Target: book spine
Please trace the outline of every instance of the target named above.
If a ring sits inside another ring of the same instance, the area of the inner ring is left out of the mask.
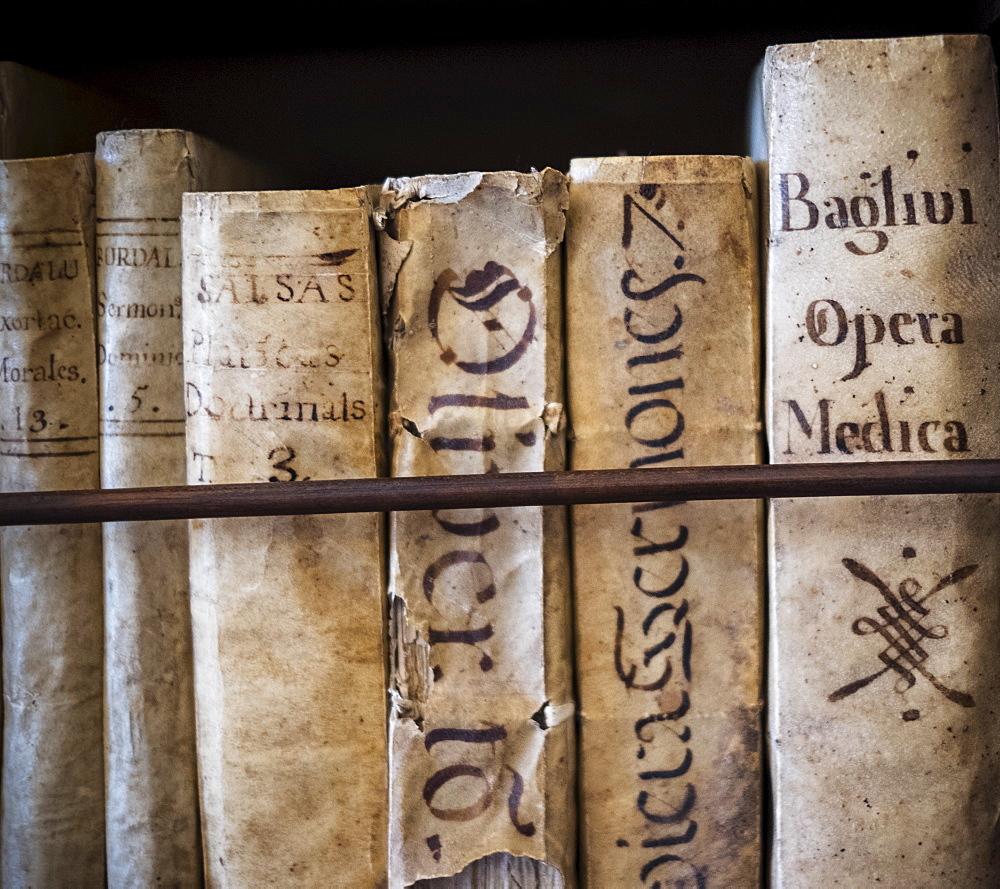
[[[200,885],[201,873],[197,804],[187,522],[111,523],[104,525],[107,861],[110,885]],[[108,488],[185,484],[180,212],[182,193],[196,189],[199,139],[180,130],[137,130],[99,133],[96,154],[96,244],[98,301],[102,487]]]
[[[580,789],[583,876],[588,887],[629,887],[641,885],[757,887],[760,879],[763,547],[763,510],[758,502],[666,502],[572,507],[576,651],[581,714]],[[567,236],[567,382],[573,469],[597,469],[752,464],[761,458],[755,176],[751,163],[741,157],[585,158],[572,161]]]
[[[3,887],[104,884],[103,651],[101,532],[99,525],[5,527],[0,533],[3,653],[4,721],[0,847]],[[94,323],[94,181],[93,154],[0,162],[0,292],[4,301],[0,337],[0,485],[5,492],[99,488],[98,415]]]
[[[447,885],[504,886],[513,874],[536,886],[574,885],[574,745],[568,624],[569,620],[565,516],[563,509],[521,508],[514,510],[477,509],[394,514],[391,518],[390,574],[393,713],[390,719],[390,876],[393,887],[463,873]],[[381,261],[392,363],[390,431],[393,475],[473,474],[551,469],[563,466],[560,273],[566,189],[563,175],[549,169],[539,174],[482,173],[388,181],[382,199]],[[513,856],[535,859],[524,867]]]
[[[385,887],[387,878],[387,766],[385,684],[383,519],[374,514],[191,521],[190,546],[198,754],[206,880],[209,886],[287,885]],[[189,484],[269,482],[377,476],[381,462],[378,315],[371,212],[364,188],[322,192],[258,192],[185,195],[182,224],[185,385]]]
[[[771,460],[783,462],[1000,458],[1000,393],[995,346],[1000,336],[995,294],[998,272],[998,118],[992,54],[987,37],[955,36],[817,43],[771,48],[765,70],[770,167],[768,410]],[[991,494],[771,501],[770,729],[776,819],[773,873],[777,885],[994,885],[997,871],[996,813],[1000,799],[997,709],[1000,669],[994,650],[1000,622],[999,498]]]

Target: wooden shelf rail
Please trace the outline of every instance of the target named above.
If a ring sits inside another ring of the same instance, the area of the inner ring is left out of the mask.
[[[238,484],[0,494],[0,525],[49,524],[363,512],[592,503],[884,495],[1000,492],[1000,460],[941,461],[698,467],[662,469],[600,470],[437,477],[359,479],[266,484]]]

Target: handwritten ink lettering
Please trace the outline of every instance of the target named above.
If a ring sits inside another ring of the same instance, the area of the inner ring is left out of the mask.
[[[521,822],[518,812],[524,789],[523,778],[517,771],[507,766],[489,771],[467,761],[459,761],[437,769],[425,782],[422,793],[424,801],[433,816],[443,821],[472,821],[488,811],[493,804],[497,787],[506,772],[510,773],[510,787],[506,802],[509,819],[519,833],[530,838],[536,831],[533,822]],[[508,740],[508,733],[502,725],[490,724],[484,729],[436,729],[429,732],[424,740],[427,751],[444,741],[473,745],[488,745],[492,754],[496,745]],[[461,790],[453,793],[450,806],[437,805],[438,796],[450,783],[468,778]],[[485,748],[468,750],[462,747],[462,755],[472,757]],[[427,837],[429,847],[440,846],[440,835],[433,835],[438,838],[436,843]],[[469,784],[476,784],[480,789],[478,796],[474,796],[475,790],[469,791]],[[497,756],[491,755],[490,760],[496,762]]]
[[[0,283],[33,284],[75,279],[79,273],[79,259],[63,259],[24,263],[0,261]]]
[[[168,319],[181,318],[181,296],[166,302],[132,302],[120,303],[110,300],[106,292],[102,291],[98,294],[97,311],[98,317],[106,317],[118,319],[133,319],[142,320],[163,318]]]
[[[510,269],[496,262],[490,261],[482,269],[470,271],[462,283],[459,274],[448,268],[437,277],[428,305],[428,326],[441,351],[440,359],[446,364],[454,363],[464,372],[477,375],[489,375],[507,370],[520,360],[534,340],[537,316],[530,288],[522,285]],[[499,354],[484,361],[470,361],[459,358],[453,347],[443,342],[440,322],[445,296],[449,296],[453,304],[474,314],[497,348]],[[523,329],[519,334],[508,329],[495,310],[504,299],[512,295],[526,305],[528,310]]]
[[[0,379],[5,383],[71,382],[81,382],[81,376],[78,366],[74,364],[64,364],[54,353],[50,354],[39,363],[34,365],[24,365],[19,358],[5,355],[0,358]]]
[[[0,328],[4,331],[15,331],[53,333],[68,330],[82,329],[82,325],[74,313],[45,313],[39,308],[33,312],[14,315],[0,315]]]
[[[269,477],[269,482],[309,480],[309,476],[300,476],[299,472],[291,465],[297,455],[295,449],[289,446],[281,446],[270,450],[267,460],[272,461],[272,468],[278,473]]]
[[[132,268],[177,268],[179,264],[177,257],[171,255],[172,247],[145,247],[101,246],[96,249],[96,263],[97,267],[112,266]]]
[[[921,343],[932,345],[960,345],[965,342],[962,317],[956,312],[935,313],[931,312],[897,312],[885,319],[876,313],[855,313],[851,319],[841,303],[833,299],[819,299],[810,303],[806,310],[805,327],[809,338],[815,345],[834,347],[844,344],[854,349],[853,366],[840,380],[847,381],[858,377],[873,364],[868,358],[868,347],[884,343],[905,346]]]
[[[197,467],[199,483],[212,483],[212,478],[211,471],[215,456],[195,451],[192,451],[191,455],[194,465]]]
[[[889,245],[889,234],[884,230],[898,226],[943,225],[955,222],[961,225],[975,225],[972,195],[970,188],[958,188],[958,214],[954,192],[925,190],[918,193],[896,193],[891,164],[884,167],[877,180],[867,171],[858,174],[866,193],[849,197],[833,196],[818,197],[811,193],[811,182],[804,172],[783,172],[778,174],[781,227],[781,232],[802,232],[820,229],[820,217],[826,229],[837,230],[856,229],[853,238],[844,242],[845,249],[856,256],[868,256],[880,253]],[[819,203],[829,212],[824,214]],[[902,216],[896,215],[901,208]]]
[[[184,362],[183,352],[176,351],[136,350],[123,349],[117,350],[110,350],[103,344],[98,344],[98,364],[112,366],[124,365],[133,367],[152,366],[163,367],[182,366]]]
[[[963,422],[956,420],[904,420],[891,417],[885,392],[879,389],[872,398],[875,413],[837,423],[831,414],[836,400],[827,398],[819,399],[815,408],[804,407],[795,399],[786,399],[786,447],[783,453],[793,455],[805,439],[820,454],[846,454],[895,452],[956,453],[970,451],[968,432]],[[856,402],[850,408],[857,409]]]
[[[248,393],[231,401],[221,395],[213,393],[204,394],[196,383],[188,381],[185,385],[185,409],[188,417],[204,416],[212,420],[224,419],[240,422],[304,422],[308,423],[361,421],[367,416],[368,406],[364,399],[352,399],[348,392],[342,392],[331,400],[311,401],[297,401],[266,398],[257,393]]]
[[[441,362],[473,378],[501,374],[520,362],[535,341],[538,316],[531,291],[510,267],[492,260],[480,267],[462,272],[447,268],[436,279],[428,304],[428,326],[438,348]],[[503,640],[496,637],[494,609],[503,607],[503,590],[483,549],[483,541],[496,535],[509,535],[515,528],[494,511],[468,519],[467,514],[438,510],[430,513],[437,528],[452,545],[425,567],[422,583],[424,596],[435,612],[428,630],[436,682],[448,681],[449,659],[436,655],[443,645],[472,653],[479,673],[490,674],[503,651]],[[428,732],[424,746],[433,760],[432,773],[424,784],[423,797],[429,813],[443,821],[473,821],[505,800],[508,819],[520,834],[532,837],[536,826],[518,815],[525,788],[523,776],[506,764],[501,745],[509,739],[505,726],[447,725]],[[455,418],[474,411],[473,429],[482,429],[482,411],[525,411],[531,405],[524,394],[496,389],[490,394],[449,392],[429,396],[427,414]],[[510,433],[524,448],[533,446],[536,439],[515,429],[508,433],[484,431],[480,434],[435,434],[427,436],[428,447],[444,456],[494,452],[504,443],[497,438]],[[426,838],[429,854],[439,857],[444,839],[438,833]],[[479,337],[483,348],[473,351],[467,332]],[[449,430],[462,431],[461,422],[449,423]],[[441,765],[442,756],[452,760]]]
[[[14,430],[20,432],[28,431],[28,433],[37,434],[48,428],[50,424],[45,410],[39,409],[22,411],[22,406],[19,404],[14,405],[15,417]],[[1,425],[0,428],[6,428]]]
[[[683,592],[691,568],[683,551],[692,531],[673,517],[680,502],[667,501],[633,505],[629,531],[635,560],[630,597],[638,593],[646,604],[644,617],[633,627],[626,609],[614,606],[614,667],[619,680],[630,692],[650,696],[650,707],[657,708],[636,723],[635,732],[639,745],[635,805],[647,826],[641,847],[651,852],[635,877],[652,889],[667,885],[704,887],[704,871],[676,852],[662,853],[664,847],[683,847],[692,842],[698,830],[694,817],[698,796],[694,783],[685,779],[694,761],[690,726],[674,727],[690,709],[694,634]],[[624,298],[623,323],[631,344],[640,348],[630,351],[625,364],[632,382],[627,391],[631,399],[621,419],[632,440],[643,450],[629,464],[634,468],[683,459],[685,422],[683,411],[685,356],[682,340],[684,315],[673,299],[680,289],[708,287],[706,278],[687,268],[688,254],[682,237],[683,221],[668,222],[660,215],[665,202],[657,184],[643,184],[635,194],[624,195],[621,243],[628,266],[621,275],[620,290]],[[659,255],[667,249],[675,255],[672,272],[647,281],[642,267],[633,265],[633,256]],[[657,300],[668,300],[665,326],[647,320]],[[664,699],[677,702],[668,709],[661,709]]]
[[[334,344],[328,344],[319,349],[304,349],[280,334],[267,334],[257,341],[234,343],[220,340],[210,332],[191,330],[189,362],[195,366],[241,370],[276,369],[310,370],[337,367],[343,358],[343,351]]]
[[[278,304],[311,304],[330,303],[336,301],[349,302],[356,296],[351,274],[347,273],[319,272],[313,275],[295,275],[289,274],[259,275],[250,273],[231,277],[206,273],[200,279],[196,298],[198,302],[206,305],[221,304],[266,304],[273,300]]]

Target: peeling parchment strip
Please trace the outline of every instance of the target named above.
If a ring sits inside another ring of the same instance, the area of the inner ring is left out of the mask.
[[[181,306],[181,201],[182,193],[251,184],[258,177],[254,168],[207,140],[182,130],[126,130],[98,134],[96,155],[97,261],[102,484],[104,488],[185,484],[184,387]],[[147,523],[110,523],[104,526],[107,825],[108,877],[110,885],[201,886],[202,870],[198,820],[187,530],[186,521]]]
[[[3,886],[100,886],[104,884],[103,653],[101,530],[99,525],[5,527],[0,533],[2,575],[4,727],[0,856]],[[0,487],[6,492],[99,488],[98,405],[94,326],[94,174],[92,154],[0,162],[0,287],[4,315],[0,339]]]
[[[577,655],[581,718],[582,876],[591,887],[682,886],[757,887],[760,877],[763,542],[762,508],[756,501],[585,505],[572,508]],[[573,432],[571,462],[573,469],[750,464],[761,461],[755,178],[751,163],[740,157],[582,158],[571,162],[566,284],[568,399]]]
[[[190,532],[198,754],[207,883],[219,887],[279,885],[385,887],[387,883],[387,776],[383,518],[373,514],[193,521]],[[270,482],[376,476],[383,463],[377,291],[370,204],[364,188],[335,191],[192,194],[184,196],[183,279],[185,374],[189,483]]]
[[[769,318],[769,439],[774,462],[997,458],[1000,454],[1000,389],[997,366],[998,193],[997,100],[989,39],[980,35],[832,42],[772,47],[764,67],[770,161]],[[772,501],[770,725],[776,816],[773,874],[775,885],[995,886],[998,871],[996,817],[1000,801],[997,634],[1000,630],[998,497],[953,495]]]
[[[467,872],[448,885],[501,886],[497,881],[519,873],[531,886],[574,885],[573,739],[565,521],[562,509],[527,508],[514,510],[463,510],[394,514],[391,519],[392,664],[390,874],[393,887]],[[392,363],[390,431],[394,476],[549,470],[563,465],[560,274],[566,188],[564,176],[548,169],[539,174],[482,173],[388,181],[379,205],[384,231],[380,239]],[[511,856],[537,860],[529,866]]]

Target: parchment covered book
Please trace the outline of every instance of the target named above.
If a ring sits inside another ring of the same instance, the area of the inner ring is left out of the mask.
[[[102,886],[104,881],[103,654],[101,526],[81,525],[10,527],[0,531],[4,708],[0,856],[3,886]],[[0,162],[0,295],[4,317],[0,334],[0,488],[6,492],[99,488],[98,405],[94,325],[94,173],[92,153]]]
[[[576,651],[581,717],[579,797],[585,883],[592,887],[681,886],[757,887],[760,878],[763,530],[760,502],[665,502],[577,506],[572,509]],[[573,433],[572,468],[597,469],[747,464],[761,460],[755,173],[749,160],[733,156],[580,158],[571,162],[566,294],[569,411]]]
[[[374,514],[192,521],[190,539],[198,757],[207,884],[222,887],[277,885],[386,887],[387,787],[383,517]],[[365,188],[330,191],[252,192],[185,195],[183,214],[183,292],[188,481],[193,484],[235,482],[292,483],[298,480],[377,476],[382,450],[377,294],[371,212]]]
[[[126,130],[98,134],[96,157],[96,258],[98,298],[102,486],[106,488],[185,484],[184,387],[181,307],[181,199],[183,192],[243,186],[254,180],[254,168],[210,142],[183,130]],[[111,523],[104,526],[106,649],[106,700],[107,844],[110,885],[200,885],[201,875],[197,802],[187,523]]]
[[[568,586],[564,511],[555,508],[452,510],[394,514],[391,519],[390,582],[391,593],[390,872],[393,887],[456,874],[491,853],[499,853],[446,885],[501,886],[513,875],[525,886],[574,885],[574,738],[570,678]],[[539,471],[563,466],[560,273],[567,182],[561,174],[549,169],[539,173],[475,173],[388,181],[382,196],[380,250],[392,374],[390,424],[393,475],[406,476]]]
[[[769,347],[769,452],[776,463],[1000,458],[999,288],[997,97],[989,39],[980,35],[784,45],[768,51],[765,74],[770,166]],[[770,725],[776,817],[773,874],[777,886],[996,886],[1000,771],[998,759],[1000,667],[995,648],[1000,624],[1000,505],[993,494],[774,501],[772,505]]]

